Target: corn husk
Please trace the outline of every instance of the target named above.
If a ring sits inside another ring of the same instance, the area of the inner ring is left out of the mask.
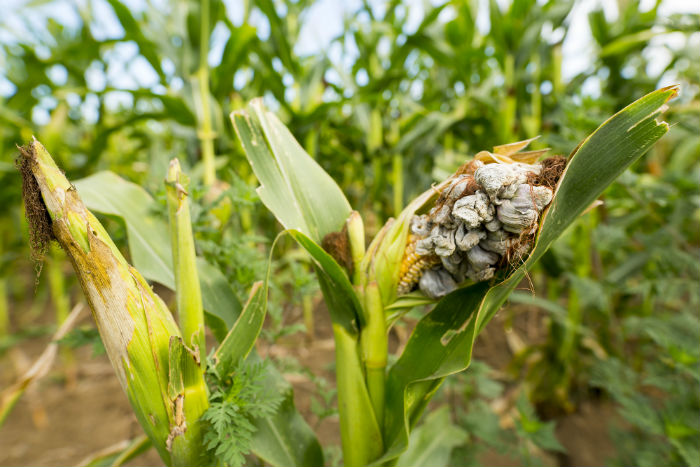
[[[140,423],[167,465],[197,465],[201,463],[199,450],[194,448],[202,444],[188,438],[200,436],[199,430],[187,428],[197,426],[197,420],[187,420],[185,408],[190,401],[201,404],[202,396],[206,405],[206,390],[202,379],[198,388],[182,388],[170,381],[171,375],[181,373],[182,368],[173,368],[171,360],[182,366],[189,364],[186,359],[173,359],[171,353],[180,355],[178,343],[182,342],[181,334],[172,315],[165,304],[154,292],[138,271],[129,265],[101,224],[84,205],[75,189],[56,165],[47,151],[38,141],[34,140],[26,147],[22,148],[18,164],[23,175],[25,199],[30,228],[34,232],[47,232],[46,222],[50,223],[50,234],[66,252],[73,266],[90,307],[109,358],[119,381],[129,400]],[[32,243],[40,247],[50,238],[35,238]],[[44,206],[36,206],[37,193]]]

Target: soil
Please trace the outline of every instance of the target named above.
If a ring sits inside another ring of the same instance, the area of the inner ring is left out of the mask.
[[[67,384],[66,368],[60,354],[51,372],[23,395],[0,430],[0,466],[59,466],[76,465],[92,454],[124,440],[139,436],[142,431],[105,355],[93,357],[91,348],[85,347],[75,350],[76,371],[74,384]],[[4,389],[17,375],[17,362],[26,369],[43,351],[49,339],[45,337],[22,342],[0,358],[1,385]],[[128,465],[164,465],[153,449]],[[86,312],[84,321],[90,321]]]
[[[71,383],[65,364],[59,356],[49,375],[24,394],[0,430],[0,466],[56,466],[77,465],[97,452],[124,440],[139,436],[142,432],[105,355],[93,356],[90,347],[75,350],[75,377]],[[275,345],[258,345],[258,352],[281,363],[294,358],[299,362],[298,368],[307,368],[310,372],[299,370],[285,372],[285,376],[294,387],[296,406],[317,434],[323,446],[340,444],[337,416],[321,418],[312,411],[312,399],[321,400],[315,379],[323,377],[332,389],[335,383],[333,370],[334,348],[328,313],[320,304],[314,311],[315,331],[313,338],[299,333],[279,339]],[[594,401],[578,403],[578,412],[558,417],[556,435],[569,454],[559,457],[544,455],[547,466],[601,466],[615,453],[607,434],[609,422],[615,416],[611,405]],[[500,312],[477,340],[474,356],[501,371],[506,369],[519,345],[529,344],[543,338],[543,316],[533,312],[515,314]],[[25,340],[0,356],[0,390],[13,382],[19,373],[17,367],[28,367],[40,354],[50,339],[46,336]],[[518,467],[518,461],[488,450],[479,459],[480,464],[492,467]],[[125,465],[136,466],[163,466],[162,461],[152,449]],[[405,342],[411,327],[410,323],[403,331],[392,334],[391,347],[395,348]],[[287,317],[290,322],[301,322],[301,313],[293,310]],[[53,312],[47,308],[39,321],[49,322]],[[89,324],[91,319],[86,311],[80,324]]]

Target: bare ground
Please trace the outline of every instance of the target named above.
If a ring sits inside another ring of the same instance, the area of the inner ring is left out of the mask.
[[[76,350],[76,372],[73,384],[67,384],[65,364],[58,359],[50,374],[24,395],[0,430],[0,466],[57,466],[76,465],[91,455],[123,440],[139,436],[142,432],[118,383],[106,356],[92,357],[89,347]],[[569,453],[564,457],[547,459],[550,465],[602,466],[615,451],[607,435],[608,420],[615,415],[611,406],[595,402],[585,402],[579,405],[578,412],[557,419],[557,436]],[[315,337],[298,334],[281,339],[273,346],[260,345],[257,350],[262,354],[283,362],[287,357],[293,357],[314,374],[326,378],[331,388],[335,384],[332,368],[334,356],[333,342],[327,313],[320,305],[315,311]],[[538,317],[525,314],[514,320],[499,314],[480,337],[475,350],[475,357],[485,361],[495,368],[501,369],[508,365],[520,339],[529,342],[541,338],[542,327]],[[311,409],[311,398],[320,399],[317,386],[310,375],[302,371],[289,371],[285,376],[294,385],[296,406],[325,445],[340,444],[337,416],[320,419]],[[0,356],[0,388],[4,388],[16,378],[18,366],[27,365],[39,355],[48,341],[47,337],[26,340]],[[517,467],[517,461],[495,452],[486,452],[480,459],[483,466]],[[133,466],[163,466],[162,462],[152,449],[127,464]],[[409,335],[408,330],[393,337],[392,348],[398,345]],[[86,312],[82,322],[90,322]],[[509,335],[515,329],[517,337]],[[292,313],[291,320],[299,318]]]

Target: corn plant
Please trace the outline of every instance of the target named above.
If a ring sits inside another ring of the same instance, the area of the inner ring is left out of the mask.
[[[667,131],[668,126],[655,120],[677,89],[668,87],[646,96],[609,119],[573,152],[558,183],[547,185],[542,176],[552,162],[536,162],[542,151],[521,152],[529,141],[505,145],[480,153],[445,182],[418,197],[365,248],[363,222],[328,175],[301,149],[286,128],[257,102],[232,118],[255,173],[261,182],[260,197],[297,241],[310,252],[334,323],[341,430],[346,466],[396,462],[408,444],[410,432],[444,377],[468,367],[475,338],[544,251],[608,184]],[[215,293],[201,292],[220,278],[195,259],[186,203],[187,183],[176,162],[171,164],[166,180],[171,227],[141,221],[148,218],[149,195],[107,172],[76,184],[79,190],[91,193],[93,208],[126,218],[134,260],[143,263],[147,276],[175,288],[180,327],[137,270],[128,265],[97,219],[90,213],[41,145],[34,141],[21,158],[35,247],[41,248],[53,236],[64,246],[78,273],[114,367],[144,429],[167,464],[203,465],[215,458],[226,464],[238,464],[245,449],[225,444],[227,430],[241,429],[226,403],[239,396],[227,392],[227,379],[237,370],[260,384],[264,371],[237,366],[237,361],[249,354],[264,317],[266,285],[255,286],[248,303],[235,320],[217,310]],[[288,395],[278,408],[275,403],[252,414],[258,431],[251,444],[253,451],[273,465],[318,465],[320,457],[318,444],[290,405]],[[393,365],[388,365],[387,332],[407,309],[419,305],[434,306],[416,327],[403,352]],[[205,318],[222,342],[211,361],[213,396],[209,397],[204,377],[206,347],[202,339]],[[298,432],[288,438],[303,441],[294,454],[280,444],[279,428]],[[114,201],[117,194],[137,200],[130,211]],[[450,238],[468,255],[457,259]],[[146,264],[144,257],[161,259],[159,264]],[[486,237],[473,233],[483,227]]]
[[[294,411],[287,385],[254,355],[247,360],[262,326],[267,300],[267,281],[254,285],[247,303],[230,326],[225,323],[226,314],[218,314],[225,327],[219,347],[208,357],[204,336],[204,307],[215,310],[219,294],[210,293],[207,301],[202,299],[202,289],[211,292],[211,270],[197,265],[189,215],[187,178],[182,173],[177,159],[171,162],[165,181],[169,210],[173,270],[179,325],[163,301],[154,292],[138,270],[129,265],[96,217],[86,208],[74,185],[69,182],[42,145],[35,140],[22,149],[18,164],[23,177],[23,192],[33,248],[39,257],[45,252],[50,241],[55,240],[61,245],[74,267],[117,377],[150,441],[167,465],[241,465],[250,447],[262,458],[274,465],[316,465],[320,450],[314,438],[305,436],[307,428]],[[136,442],[125,449],[140,451],[142,443]],[[197,270],[205,270],[205,280],[200,283]],[[213,321],[215,334],[220,330],[220,321]],[[157,224],[158,237],[166,227]],[[115,189],[125,183],[117,178]],[[294,427],[298,433],[290,434],[289,427]],[[157,268],[148,269],[152,276]]]
[[[448,179],[413,200],[396,218],[389,221],[366,248],[362,218],[353,210],[337,185],[301,147],[280,121],[255,100],[243,111],[232,114],[233,123],[252,167],[261,184],[258,195],[291,236],[311,254],[332,322],[336,348],[336,371],[341,434],[344,462],[348,466],[395,464],[408,445],[410,432],[445,377],[468,368],[476,337],[551,244],[596,199],[608,185],[668,131],[667,123],[656,120],[678,88],[668,87],[649,94],[619,111],[579,144],[554,177],[544,177],[545,169],[557,163],[536,161],[543,151],[520,152],[530,141],[503,145],[480,153]],[[425,304],[431,308],[416,326],[404,348],[393,364],[388,366],[388,331],[407,309]],[[401,465],[412,462],[402,456]]]

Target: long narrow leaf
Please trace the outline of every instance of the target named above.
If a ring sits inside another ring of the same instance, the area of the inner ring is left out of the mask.
[[[351,207],[336,183],[301,147],[289,131],[278,119],[275,115],[265,110],[260,99],[252,101],[245,112],[236,112],[231,115],[232,121],[251,165],[261,185],[258,190],[261,199],[266,206],[287,229],[299,230],[318,244],[326,234],[340,230],[351,211]]]
[[[426,418],[425,422],[411,433],[410,447],[400,456],[397,465],[403,467],[445,467],[449,466],[450,455],[453,448],[465,442],[468,438],[468,433],[463,429],[453,424],[450,419],[450,411],[448,406],[444,405],[430,413]]]
[[[267,283],[258,282],[253,285],[248,301],[240,315],[215,353],[214,357],[219,375],[229,374],[241,359],[245,359],[250,352],[262,328],[267,306]]]
[[[351,211],[350,205],[335,182],[302,148],[286,127],[271,113],[265,110],[261,100],[254,100],[244,112],[233,113],[231,117],[248,159],[261,185],[258,192],[263,202],[289,232],[314,258],[323,291],[328,301],[333,322],[340,325],[351,334],[356,334],[362,317],[361,308],[347,275],[334,259],[319,246],[325,235],[341,230]]]
[[[159,76],[160,80],[166,82],[166,77],[161,66],[161,61],[158,55],[158,49],[157,45],[143,34],[141,26],[131,12],[128,7],[118,0],[107,0],[113,9],[121,25],[124,28],[126,35],[125,39],[132,40],[138,45],[140,54],[144,56],[154,69]]]
[[[333,322],[342,326],[351,334],[357,333],[363,316],[357,296],[345,272],[337,262],[317,244],[301,232],[290,230],[289,234],[306,249],[315,261],[316,270],[324,296],[328,302],[328,308]]]

